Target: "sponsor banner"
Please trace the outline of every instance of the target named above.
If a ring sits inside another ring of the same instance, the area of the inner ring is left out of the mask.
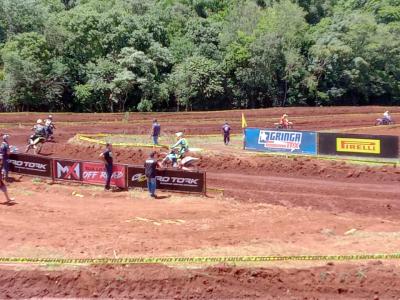
[[[263,129],[255,128],[245,128],[245,150],[251,150],[269,152],[279,152],[295,154],[302,154],[317,155],[317,133],[315,132],[284,130]]]
[[[163,189],[165,190],[180,191],[197,193],[201,193],[205,192],[205,172],[190,172],[177,170],[163,169],[158,169],[156,175],[157,185],[157,189]],[[128,166],[128,187],[134,187],[147,188],[147,179],[144,173],[144,167],[138,167]]]
[[[79,161],[64,160],[60,159],[55,159],[53,162],[54,178],[57,180],[79,181],[82,181],[82,163]]]
[[[22,154],[10,154],[9,163],[10,171],[12,172],[24,174],[29,175],[47,177],[52,177],[52,171],[51,169],[52,159],[39,156],[30,155]]]
[[[106,176],[106,172],[105,168],[104,163],[87,162],[82,162],[82,181],[86,183],[95,184],[105,184]],[[111,185],[113,185],[122,188],[126,188],[126,167],[123,165],[114,164],[113,168],[113,172],[111,181]]]
[[[397,136],[389,136],[367,135],[356,134],[336,133],[319,133],[318,153],[325,155],[336,155],[359,156],[390,158],[395,158],[399,157],[399,140]]]

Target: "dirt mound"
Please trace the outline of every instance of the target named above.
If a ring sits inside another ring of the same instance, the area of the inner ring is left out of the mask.
[[[379,261],[360,266],[344,265],[331,265],[307,269],[293,269],[261,268],[249,269],[226,266],[212,267],[206,269],[186,270],[157,265],[117,266],[99,266],[76,269],[65,269],[61,271],[37,270],[0,270],[0,297],[5,298],[58,297],[130,298],[147,299],[151,298],[176,299],[188,298],[203,299],[233,299],[256,298],[270,299],[278,297],[293,298],[309,298],[319,297],[340,299],[363,298],[376,299],[397,297],[400,293],[397,275],[400,270],[396,267],[385,267]]]
[[[349,164],[343,161],[325,161],[313,158],[297,157],[291,158],[271,156],[244,155],[240,156],[221,153],[222,154],[207,153],[209,154],[199,154],[193,153],[193,155],[199,157],[201,161],[198,168],[212,172],[233,172],[245,175],[259,175],[272,176],[322,178],[332,180],[336,179],[349,181],[354,180],[366,182],[400,182],[400,169],[394,166],[386,166],[374,167],[370,166]],[[68,144],[46,143],[43,152],[46,155],[56,156],[63,158],[71,158],[87,160],[97,160],[103,146],[91,144]],[[133,164],[142,164],[152,149],[140,149],[114,148],[115,160],[120,163]]]

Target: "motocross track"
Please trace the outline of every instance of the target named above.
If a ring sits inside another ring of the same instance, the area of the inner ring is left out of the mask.
[[[138,191],[106,193],[99,187],[58,184],[15,175],[16,182],[10,184],[9,189],[17,204],[0,206],[0,256],[97,258],[102,257],[166,256],[290,255],[335,255],[369,253],[396,253],[400,247],[400,169],[394,165],[355,165],[341,161],[321,160],[305,157],[289,158],[259,155],[225,145],[219,146],[195,145],[208,150],[198,155],[201,159],[200,168],[207,170],[207,186],[224,192],[210,193],[207,197],[180,195],[162,192],[156,201],[149,199],[145,193]],[[62,268],[54,267],[4,266],[0,268],[0,298],[54,297],[149,298],[188,298],[241,299],[245,298],[322,299],[397,299],[400,293],[399,284],[400,269],[391,262],[322,263],[289,263],[236,266],[219,265],[196,269],[157,265],[77,267]],[[241,111],[141,114],[54,114],[56,125],[56,143],[46,143],[42,155],[96,160],[102,147],[86,143],[70,143],[76,133],[121,133],[148,134],[152,118],[157,118],[165,134],[181,131],[194,135],[217,134],[223,121],[229,121],[235,133],[241,133]],[[381,107],[257,109],[244,111],[249,127],[271,127],[279,115],[286,111],[298,130],[344,131],[358,133],[400,135],[400,125],[373,127],[374,121],[386,109]],[[22,149],[33,122],[45,114],[1,114],[2,132],[11,134],[11,143]],[[150,149],[114,148],[116,162],[142,164]],[[400,120],[400,107],[390,107],[394,120]]]

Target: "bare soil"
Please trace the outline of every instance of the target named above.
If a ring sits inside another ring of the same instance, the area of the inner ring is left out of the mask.
[[[0,257],[59,257],[80,258],[149,256],[298,255],[330,255],[374,253],[396,253],[400,247],[400,169],[394,165],[378,166],[352,164],[340,161],[327,161],[304,157],[290,158],[249,153],[233,146],[208,146],[206,138],[203,146],[207,151],[200,154],[201,168],[207,170],[207,185],[222,192],[210,192],[207,197],[160,192],[158,200],[152,200],[142,190],[108,193],[97,187],[68,184],[57,184],[14,174],[15,182],[9,184],[10,195],[16,198],[15,205],[0,205]],[[156,265],[75,267],[68,268],[20,266],[0,266],[0,298],[50,297],[121,298],[188,298],[239,299],[247,298],[318,299],[398,299],[399,268],[387,263],[378,262],[341,264],[326,265],[281,263],[275,264],[236,266],[222,265],[190,268]],[[43,156],[96,160],[101,150],[100,146],[83,143],[69,143],[76,133],[119,133],[148,134],[152,118],[160,119],[165,136],[181,130],[191,134],[217,134],[224,119],[231,122],[235,133],[240,133],[241,111],[218,112],[141,114],[54,114],[56,125],[56,142],[44,145]],[[297,129],[399,135],[399,126],[377,127],[372,125],[385,109],[378,107],[349,107],[325,108],[290,108],[285,110],[295,122]],[[1,114],[2,132],[11,134],[11,143],[22,149],[30,130],[30,123],[43,114],[21,114]],[[283,113],[283,109],[245,110],[248,126],[269,126]],[[115,148],[116,162],[142,164],[150,149]],[[389,108],[395,119],[400,119],[400,107]]]

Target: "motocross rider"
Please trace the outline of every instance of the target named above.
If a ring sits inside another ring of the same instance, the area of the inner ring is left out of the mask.
[[[391,121],[391,117],[389,113],[389,111],[385,111],[383,114],[383,119],[390,123]]]
[[[53,116],[51,115],[49,115],[47,119],[45,121],[45,127],[44,125],[45,132],[47,137],[51,137],[53,134],[53,129],[55,129],[55,126],[53,122]]]
[[[174,149],[174,148],[178,149],[178,154],[177,152],[178,159],[182,159],[185,155],[186,152],[189,151],[189,145],[187,141],[184,137],[184,136],[183,132],[179,132],[177,133],[176,134],[177,142],[170,148]]]
[[[284,113],[280,119],[279,123],[282,127],[283,128],[288,128],[291,123],[290,121],[289,123],[288,116],[285,112],[285,115]]]
[[[34,132],[35,133],[30,136],[28,144],[25,150],[25,152],[28,152],[31,146],[32,145],[33,145],[35,140],[41,137],[45,138],[46,137],[46,133],[45,128],[43,125],[43,123],[42,119],[38,119],[36,123],[36,125],[34,125],[32,129]]]
[[[43,123],[42,119],[38,119],[36,123],[37,124],[33,126],[34,134],[32,137],[32,140],[36,140],[34,139],[41,137],[45,137],[46,135],[46,131],[44,125],[43,127]]]

